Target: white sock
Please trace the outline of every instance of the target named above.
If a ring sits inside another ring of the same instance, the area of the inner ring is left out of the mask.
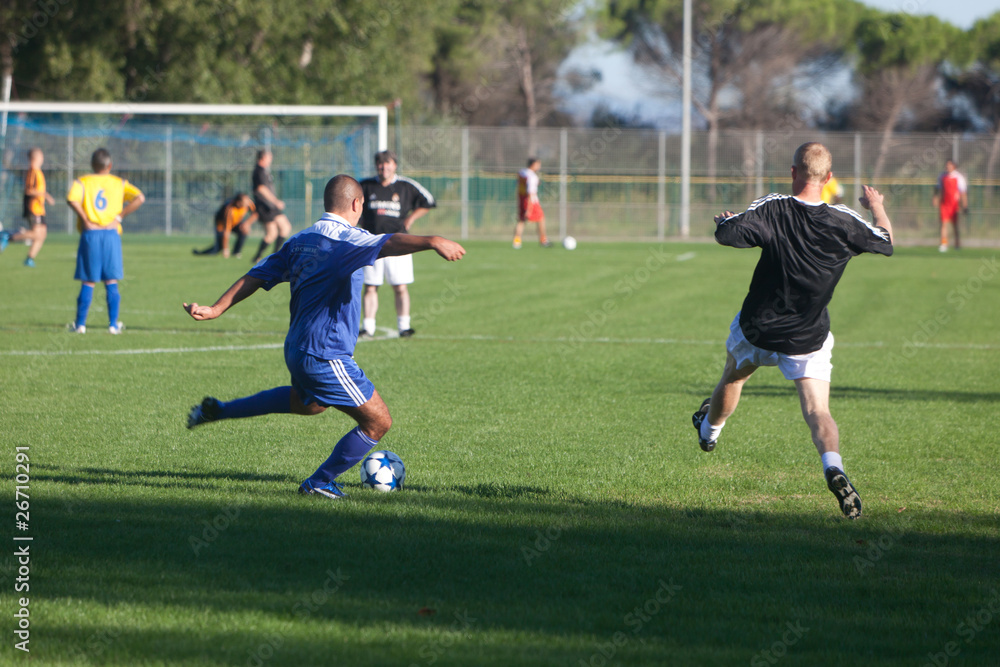
[[[824,452],[821,456],[824,472],[831,467],[836,467],[843,471],[843,467],[842,458],[840,454],[836,452]]]
[[[410,316],[398,316],[397,320],[398,326],[399,331],[404,331],[410,329],[411,320]]]
[[[726,422],[718,426],[712,426],[707,417],[702,422],[700,428],[700,433],[701,439],[710,442],[716,441]]]
[[[370,335],[374,335],[376,330],[376,322],[375,318],[363,318],[363,327],[364,331]]]

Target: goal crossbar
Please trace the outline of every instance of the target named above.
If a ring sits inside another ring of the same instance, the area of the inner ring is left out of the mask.
[[[6,113],[58,113],[144,115],[240,116],[306,116],[323,117],[346,116],[376,116],[378,123],[378,146],[380,151],[388,148],[387,108],[383,106],[286,105],[193,104],[189,103],[98,103],[17,101],[13,102],[0,102],[0,112],[6,117]]]

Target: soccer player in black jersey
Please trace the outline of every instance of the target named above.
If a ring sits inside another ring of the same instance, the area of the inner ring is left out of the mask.
[[[364,212],[359,226],[374,234],[409,233],[414,222],[436,205],[433,195],[415,180],[400,176],[396,172],[398,161],[393,151],[381,151],[375,155],[375,165],[378,176],[360,181],[365,197]],[[377,289],[387,280],[394,290],[399,337],[410,337],[416,332],[411,328],[410,309],[410,299],[407,285],[414,282],[412,255],[379,258],[373,265],[364,268],[364,283],[362,337],[374,336],[378,299]]]
[[[279,199],[275,193],[270,167],[274,157],[270,150],[262,149],[257,152],[257,162],[252,175],[252,189],[255,206],[259,221],[265,226],[265,233],[259,248],[252,261],[254,265],[264,256],[268,245],[274,243],[273,252],[279,251],[284,242],[291,234],[291,224],[284,212],[285,202]]]
[[[737,248],[759,247],[762,251],[741,310],[732,322],[727,343],[727,357],[722,377],[710,398],[705,400],[693,417],[703,451],[713,450],[721,429],[738,404],[743,384],[759,366],[778,366],[786,379],[795,381],[804,417],[821,458],[828,487],[835,495],[845,516],[854,519],[862,515],[861,499],[843,470],[837,426],[828,409],[833,340],[827,306],[850,258],[865,252],[892,255],[892,226],[883,204],[883,195],[866,185],[859,203],[873,213],[874,225],[847,206],[823,204],[821,190],[831,177],[832,157],[827,147],[813,141],[797,148],[791,170],[793,195],[770,194],[752,203],[744,213],[726,212],[715,217],[717,242]]]

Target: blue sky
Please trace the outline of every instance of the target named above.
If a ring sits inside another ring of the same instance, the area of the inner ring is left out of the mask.
[[[626,117],[634,116],[660,127],[670,129],[679,124],[679,104],[675,96],[662,98],[640,68],[634,65],[632,57],[614,44],[593,36],[588,42],[577,47],[563,64],[563,70],[578,69],[585,71],[595,69],[601,72],[601,81],[585,92],[564,95],[565,108],[581,122],[588,121],[596,107],[601,104]],[[865,4],[887,11],[935,15],[964,29],[971,27],[975,21],[1000,11],[1000,0],[865,0]],[[848,85],[846,71],[841,82],[834,82],[834,85]]]

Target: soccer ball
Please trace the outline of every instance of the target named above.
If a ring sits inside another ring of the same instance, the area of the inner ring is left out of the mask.
[[[567,236],[562,240],[563,247],[567,250],[574,250],[577,246],[577,242],[575,238],[571,236]]]
[[[360,471],[361,482],[364,486],[384,492],[394,491],[402,489],[406,474],[405,467],[401,459],[394,453],[390,451],[375,451],[365,458],[361,464]]]

